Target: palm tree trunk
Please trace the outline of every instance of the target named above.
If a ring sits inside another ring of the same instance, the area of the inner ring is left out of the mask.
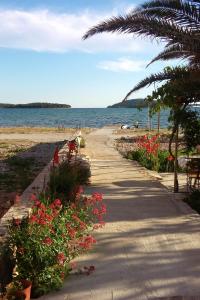
[[[174,193],[177,193],[179,190],[178,175],[178,138],[179,130],[179,126],[178,126],[176,131],[175,138],[175,147],[174,162]]]

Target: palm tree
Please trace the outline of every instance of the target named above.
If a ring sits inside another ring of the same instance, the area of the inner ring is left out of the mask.
[[[106,32],[115,32],[129,34],[135,34],[141,36],[145,36],[166,42],[166,44],[163,51],[151,60],[150,64],[158,60],[178,59],[177,58],[187,59],[188,63],[187,67],[180,68],[173,68],[157,74],[154,74],[138,83],[127,95],[125,99],[132,93],[137,90],[158,81],[167,80],[178,78],[182,79],[184,77],[185,79],[194,77],[199,78],[200,72],[200,0],[152,0],[142,5],[125,16],[113,17],[102,22],[96,26],[92,27],[83,37],[84,40],[96,34]]]
[[[182,59],[187,59],[187,65],[183,67],[167,68],[157,74],[153,74],[140,82],[126,95],[125,100],[135,91],[156,82],[160,82],[164,80],[168,82],[170,87],[174,85],[178,87],[182,86],[180,97],[175,99],[176,104],[184,109],[190,102],[198,101],[200,98],[200,0],[151,0],[135,9],[130,13],[124,16],[114,17],[104,21],[90,29],[84,36],[83,39],[86,39],[96,34],[106,32],[132,34],[141,36],[145,36],[165,42],[164,50],[151,60],[150,64],[159,60],[165,60],[181,58]],[[173,127],[169,149],[173,138],[176,134],[176,146],[178,142],[178,136],[179,120],[177,119]],[[177,145],[176,148],[176,160],[174,176],[174,191],[178,191],[177,163]]]

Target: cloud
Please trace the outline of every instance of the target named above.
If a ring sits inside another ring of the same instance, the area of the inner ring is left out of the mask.
[[[98,65],[98,69],[99,68],[110,71],[118,72],[122,71],[135,72],[143,71],[146,66],[148,62],[149,61],[137,60],[132,60],[128,58],[122,57],[124,58],[120,58],[117,60],[113,60],[100,62]]]
[[[20,49],[27,49],[36,51],[63,52],[73,51],[98,52],[148,52],[154,53],[155,48],[150,42],[146,42],[137,38],[135,39],[129,35],[106,34],[98,35],[88,40],[84,41],[82,39],[83,34],[92,26],[106,18],[112,15],[110,11],[108,14],[100,14],[89,11],[84,11],[78,14],[62,13],[55,13],[48,10],[36,10],[32,11],[18,10],[12,10],[0,9],[0,17],[1,21],[0,32],[0,47]],[[114,15],[116,15],[117,11],[114,11]]]

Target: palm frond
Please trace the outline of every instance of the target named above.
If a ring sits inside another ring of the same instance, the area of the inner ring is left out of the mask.
[[[183,80],[190,78],[190,72],[187,67],[177,67],[173,68],[165,68],[164,71],[160,72],[156,74],[153,74],[148,77],[147,77],[141,81],[127,94],[123,100],[124,101],[126,101],[129,96],[134,92],[140,89],[150,85],[155,82],[159,82],[167,80],[173,80],[178,79],[180,80],[185,79]]]
[[[185,47],[185,48],[181,45],[180,44],[177,44],[167,47],[160,53],[154,58],[153,58],[147,66],[147,67],[154,62],[160,60],[165,60],[182,58],[183,59],[189,58],[192,62],[192,60],[195,56],[196,53],[192,51],[189,50],[191,49],[186,49],[189,47]]]
[[[133,34],[134,33],[141,36],[142,35],[160,39],[164,41],[170,41],[174,43],[178,43],[177,42],[185,44],[191,43],[197,45],[200,49],[200,40],[199,36],[195,36],[191,31],[186,28],[177,26],[179,25],[174,24],[169,20],[158,20],[148,16],[143,16],[143,15],[135,17],[130,15],[114,17],[103,22],[91,28],[83,37],[84,40],[96,34],[104,32],[112,32]]]
[[[158,18],[173,19],[173,22],[183,26],[188,26],[193,29],[200,28],[200,14],[199,5],[193,3],[189,1],[175,0],[155,0],[144,3],[143,5],[142,5],[136,10],[131,13],[135,14],[137,13],[152,16],[155,18]]]

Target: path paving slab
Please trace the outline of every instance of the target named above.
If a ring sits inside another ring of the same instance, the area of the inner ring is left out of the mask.
[[[72,300],[114,300],[137,300],[162,299],[193,300],[200,299],[200,254],[200,216],[180,200],[176,200],[172,193],[162,186],[160,182],[153,179],[142,172],[139,166],[133,162],[123,159],[113,147],[112,128],[103,128],[91,133],[87,138],[86,154],[90,157],[92,172],[92,185],[86,190],[87,194],[96,191],[103,194],[107,207],[106,226],[98,231],[95,235],[98,243],[90,253],[82,256],[77,260],[80,267],[94,265],[96,270],[90,275],[70,275],[60,291],[42,297],[43,300],[59,299]]]

